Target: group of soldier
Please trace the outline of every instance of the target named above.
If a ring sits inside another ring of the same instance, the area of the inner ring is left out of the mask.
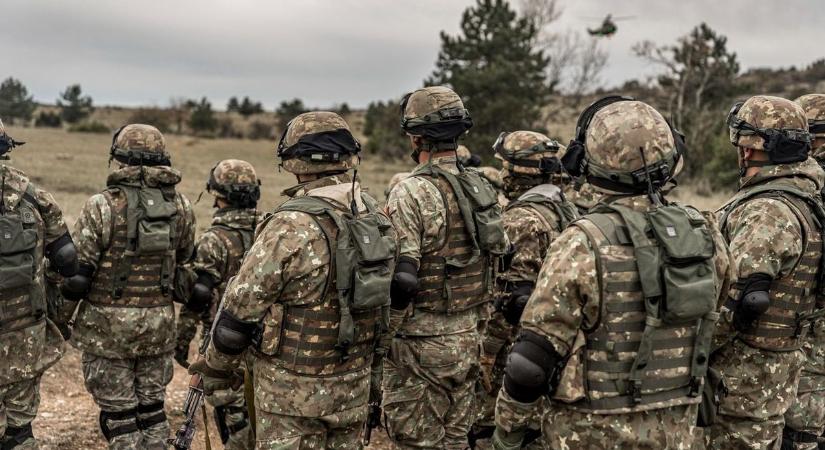
[[[129,124],[113,134],[106,189],[87,200],[71,234],[53,197],[15,168],[0,164],[0,449],[37,449],[31,425],[38,409],[40,376],[61,357],[66,339],[81,352],[85,386],[100,409],[100,429],[110,449],[164,449],[171,434],[165,400],[175,360],[199,376],[226,449],[362,448],[373,427],[383,426],[394,448],[484,448],[816,449],[825,438],[825,262],[823,255],[825,173],[815,159],[825,154],[825,94],[810,94],[793,101],[760,94],[735,105],[726,119],[740,171],[740,190],[714,215],[667,199],[690,149],[680,133],[651,106],[628,97],[608,96],[583,111],[569,147],[533,130],[502,132],[492,150],[504,168],[493,173],[457,142],[474,124],[460,97],[447,86],[416,89],[401,100],[401,129],[408,135],[415,169],[394,179],[383,206],[370,196],[356,177],[361,148],[343,117],[331,112],[305,112],[289,122],[277,146],[281,164],[298,181],[275,212],[259,215],[260,183],[251,164],[235,159],[220,160],[209,172],[207,186],[216,207],[210,228],[196,240],[192,204],[175,188],[182,176],[173,166],[162,134],[151,125]],[[199,323],[203,326],[201,353],[190,363],[189,349]],[[0,157],[20,145],[0,126]]]

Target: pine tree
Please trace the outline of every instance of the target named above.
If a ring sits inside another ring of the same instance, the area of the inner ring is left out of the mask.
[[[8,122],[6,124],[12,124],[16,119],[27,123],[31,118],[36,106],[32,96],[30,96],[26,87],[19,80],[9,77],[0,84],[0,117]]]
[[[78,83],[67,87],[65,91],[61,94],[61,98],[57,100],[57,104],[61,109],[61,115],[63,120],[68,123],[73,124],[78,122],[84,119],[90,115],[94,109],[91,96],[83,96],[82,89]]]
[[[446,84],[450,86],[461,96],[475,123],[465,140],[470,150],[484,155],[501,131],[541,128],[540,119],[541,111],[551,92],[545,76],[549,60],[535,45],[538,30],[532,21],[517,15],[506,0],[476,0],[476,4],[464,11],[461,22],[461,31],[457,37],[441,32],[441,47],[433,74],[424,83],[428,85]]]

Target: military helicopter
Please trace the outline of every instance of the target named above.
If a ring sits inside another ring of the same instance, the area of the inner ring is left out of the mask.
[[[611,37],[617,32],[618,28],[614,21],[617,21],[633,19],[636,16],[626,16],[613,18],[611,14],[608,14],[603,20],[602,24],[599,28],[593,29],[588,28],[587,30],[590,35],[596,37]]]

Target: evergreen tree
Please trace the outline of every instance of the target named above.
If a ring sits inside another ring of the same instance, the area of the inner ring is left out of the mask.
[[[230,112],[236,112],[238,111],[240,106],[239,102],[237,98],[237,97],[232,96],[229,100],[227,106],[227,111]]]
[[[29,95],[26,87],[19,80],[9,77],[0,84],[0,117],[9,124],[14,123],[16,119],[27,123],[31,118],[36,106],[32,96]]]
[[[282,101],[275,112],[278,120],[278,128],[283,131],[290,120],[291,120],[296,116],[308,111],[302,100],[296,98],[289,101]]]
[[[546,70],[550,59],[535,45],[538,31],[533,21],[518,15],[506,0],[476,0],[476,4],[464,11],[461,22],[461,32],[456,37],[441,32],[441,47],[433,74],[424,82],[428,85],[449,85],[461,96],[474,121],[474,126],[465,140],[471,150],[484,155],[501,131],[542,128],[539,122],[541,111],[551,92],[546,79]]]
[[[206,97],[203,97],[199,103],[195,104],[191,111],[189,122],[189,126],[195,134],[207,134],[212,132],[217,128],[218,124],[213,112],[211,104]]]
[[[386,102],[379,101],[370,103],[367,108],[364,119],[364,133],[368,138],[365,148],[367,155],[373,154],[399,158],[410,153],[410,145],[409,140],[400,127],[399,101],[390,100]]]
[[[251,115],[258,114],[263,112],[263,105],[259,102],[255,102],[251,101],[249,97],[245,96],[239,107],[235,110],[245,117],[247,117]]]
[[[83,96],[81,87],[78,83],[67,87],[65,91],[61,94],[61,98],[57,100],[57,104],[61,109],[61,116],[64,121],[71,124],[76,123],[88,117],[94,109],[91,96]]]

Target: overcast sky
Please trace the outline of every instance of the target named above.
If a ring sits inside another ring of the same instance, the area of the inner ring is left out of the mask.
[[[0,77],[13,76],[23,81],[38,101],[52,102],[69,83],[80,83],[98,104],[141,105],[166,105],[171,97],[209,97],[217,108],[224,108],[228,97],[248,95],[271,108],[282,100],[298,97],[313,106],[328,106],[343,102],[362,107],[372,100],[396,97],[418,86],[431,71],[439,49],[439,31],[458,32],[461,12],[475,0],[148,0],[133,1],[91,0],[3,0],[0,10],[3,20],[0,32],[4,65]],[[729,47],[737,52],[743,67],[804,65],[825,56],[825,0],[560,0],[566,10],[556,26],[560,30],[596,27],[605,13],[636,18],[620,22],[618,35],[601,41],[610,56],[603,78],[605,85],[614,86],[627,79],[652,75],[656,70],[631,54],[632,44],[647,39],[669,44],[702,21],[729,37]]]

